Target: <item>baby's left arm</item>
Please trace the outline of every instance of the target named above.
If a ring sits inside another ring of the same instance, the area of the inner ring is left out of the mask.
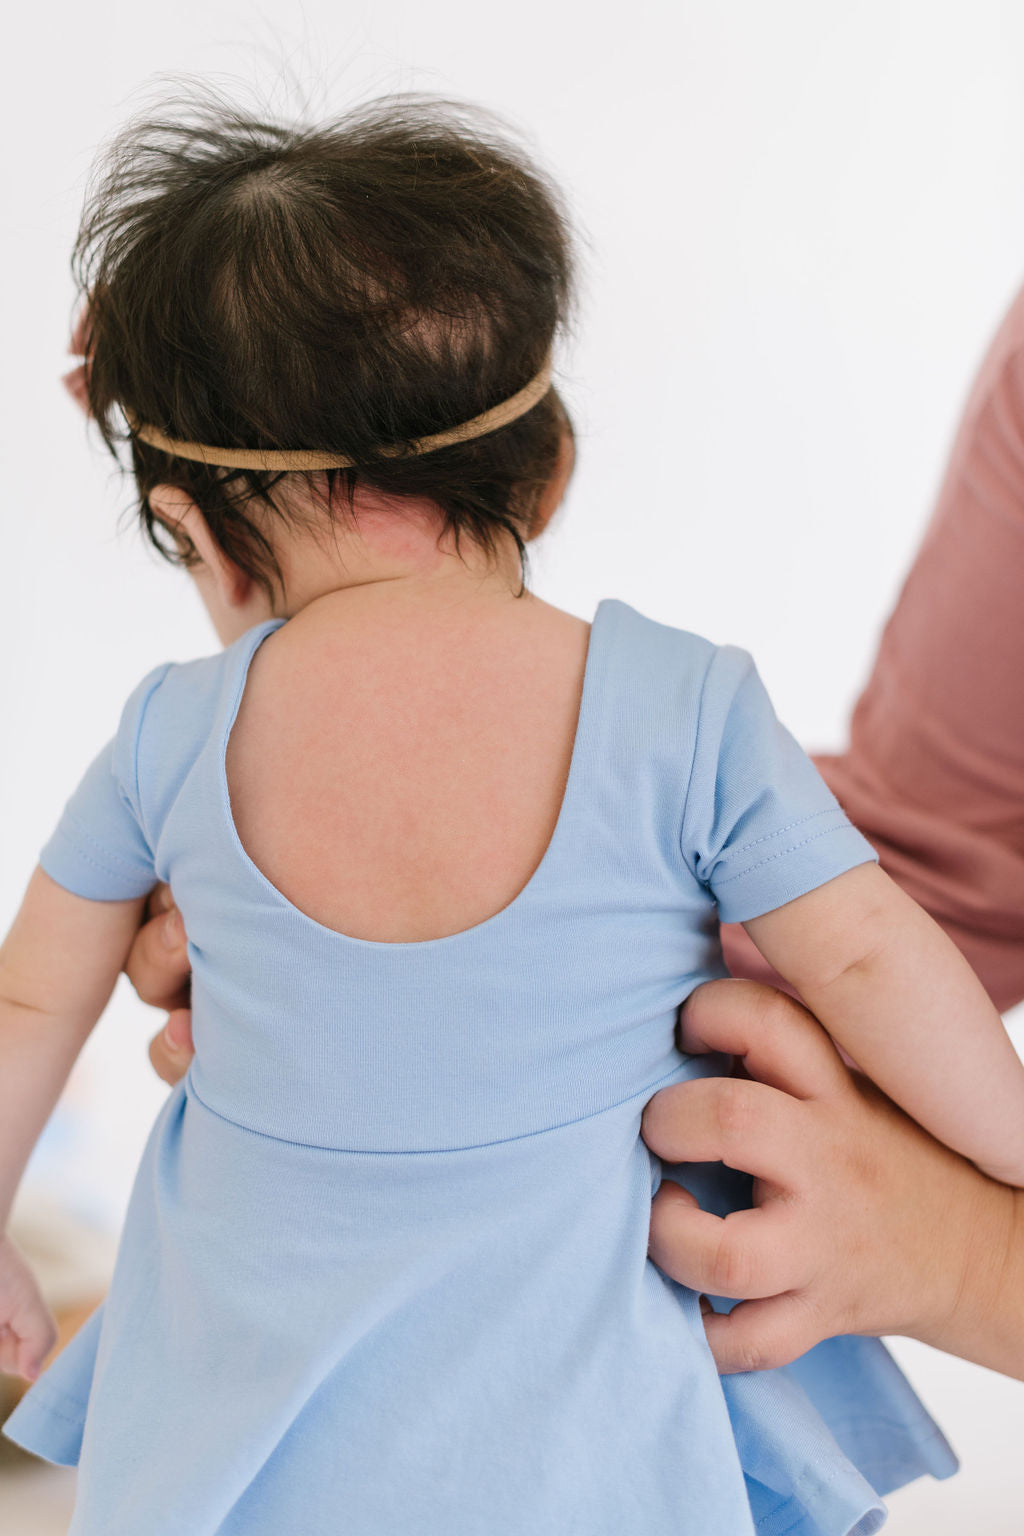
[[[973,970],[938,925],[875,864],[864,863],[774,910],[743,924],[761,953],[800,994],[807,1006],[863,1071],[931,1133],[1000,1181],[1024,1187],[1024,1070],[998,1014]]]
[[[0,1330],[5,1324],[18,1339],[17,1368],[29,1374],[45,1350],[46,1329],[30,1274],[4,1234],[13,1200],[29,1157],[52,1112],[85,1041],[106,1006],[138,928],[146,897],[110,901],[89,899],[70,893],[37,867],[8,936],[0,946]]]

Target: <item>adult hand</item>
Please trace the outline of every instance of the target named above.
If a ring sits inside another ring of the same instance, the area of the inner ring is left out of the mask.
[[[788,1363],[825,1338],[842,1333],[904,1334],[1024,1379],[1024,1193],[992,1181],[924,1131],[866,1079],[849,1071],[821,1026],[798,1002],[768,986],[746,980],[722,980],[697,988],[679,1013],[683,1050],[719,1050],[742,1059],[741,1076],[690,1080],[661,1090],[644,1109],[642,1131],[649,1148],[667,1163],[720,1161],[754,1176],[754,1208],[720,1218],[700,1210],[694,1197],[666,1178],[653,1201],[650,1254],[667,1275],[704,1294],[741,1298],[730,1314],[705,1313],[707,1337],[721,1373],[768,1368]]]
[[[190,995],[190,968],[183,922],[176,908],[168,884],[155,887],[147,902],[144,921],[136,937],[124,969],[141,1000],[169,1012],[167,1023],[150,1043],[149,1054],[153,1067],[162,1080],[173,1086],[184,1074],[192,1058]]]

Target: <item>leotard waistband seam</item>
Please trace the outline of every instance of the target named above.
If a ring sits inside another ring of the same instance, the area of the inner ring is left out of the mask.
[[[405,1158],[475,1151],[546,1135],[598,1118],[633,1101],[652,1095],[677,1076],[680,1068],[690,1057],[684,1055],[669,1072],[622,1099],[590,1113],[532,1131],[477,1143],[426,1148],[353,1148],[301,1141],[267,1132],[223,1114],[204,1099],[195,1087],[191,1066],[181,1082],[185,1095],[194,1099],[209,1113],[226,1123],[262,1139],[309,1150],[357,1156],[384,1156]]]

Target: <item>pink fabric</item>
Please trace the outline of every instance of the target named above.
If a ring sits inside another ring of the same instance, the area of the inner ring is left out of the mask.
[[[871,676],[852,714],[850,748],[842,754],[814,759],[848,815],[878,850],[883,868],[935,917],[969,960],[1001,1011],[1024,999],[1024,289],[1003,321],[978,373],[957,434],[937,507],[893,613],[885,627]],[[735,974],[780,982],[739,927],[724,928],[727,961]]]

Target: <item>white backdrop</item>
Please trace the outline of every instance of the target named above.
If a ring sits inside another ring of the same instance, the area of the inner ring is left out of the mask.
[[[560,380],[580,427],[580,463],[567,505],[533,557],[537,591],[589,619],[600,596],[618,595],[655,618],[751,648],[783,718],[809,747],[839,746],[853,698],[928,512],[957,413],[983,345],[1024,274],[1024,8],[997,0],[730,1],[646,0],[604,11],[537,0],[486,8],[467,0],[269,0],[258,10],[217,0],[182,0],[170,10],[95,0],[89,6],[21,8],[2,102],[4,255],[0,555],[6,565],[0,658],[2,701],[0,924],[10,921],[39,848],[85,764],[112,731],[127,691],[155,663],[208,652],[217,644],[184,576],[165,567],[115,524],[129,497],[58,386],[73,297],[67,266],[88,163],[157,72],[186,71],[261,82],[285,110],[301,86],[319,113],[392,89],[428,89],[481,102],[518,122],[567,191],[581,232],[584,296],[579,332],[561,358]],[[966,1463],[955,1482],[916,1488],[892,1500],[895,1536],[981,1528],[992,1536],[1019,1530],[1017,1462],[1024,1439],[1024,1388],[910,1345],[898,1349]],[[121,991],[76,1067],[68,1102],[83,1119],[91,1151],[72,1168],[44,1141],[32,1169],[36,1179],[59,1178],[100,1221],[118,1222],[143,1137],[163,1097],[144,1052],[158,1019]]]

